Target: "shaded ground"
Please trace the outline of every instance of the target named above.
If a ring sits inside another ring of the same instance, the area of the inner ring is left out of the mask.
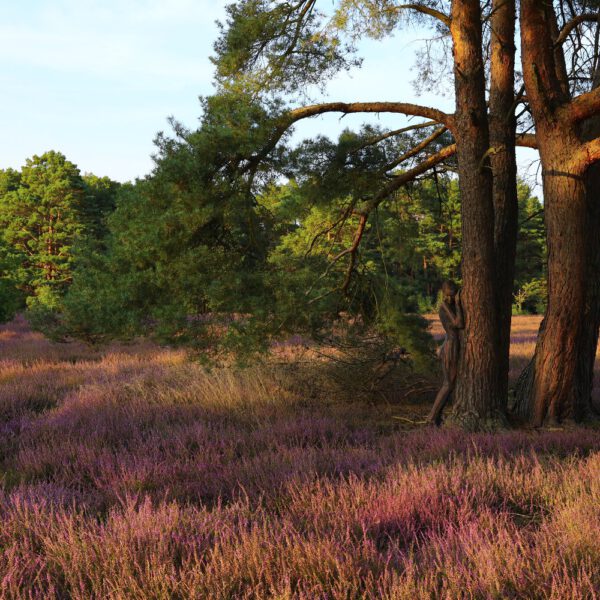
[[[239,372],[224,368],[207,372],[180,352],[142,344],[95,351],[76,345],[53,345],[17,322],[0,329],[0,598],[375,598],[595,598],[600,592],[600,432],[588,429],[472,435],[421,427],[406,431],[402,417],[428,406],[356,402],[308,396],[283,385],[276,371],[267,365]],[[514,341],[522,353],[529,342]],[[532,323],[517,330],[527,336]]]

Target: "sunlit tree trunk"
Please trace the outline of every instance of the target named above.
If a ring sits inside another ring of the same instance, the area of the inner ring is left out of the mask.
[[[548,308],[541,328],[532,362],[521,378],[517,390],[516,411],[537,426],[569,419],[581,420],[589,411],[589,395],[584,387],[591,389],[592,347],[597,336],[597,307],[589,303],[598,295],[597,284],[598,273],[589,265],[592,258],[597,258],[592,237],[592,221],[597,218],[592,189],[595,169],[590,171],[590,167],[598,158],[598,148],[585,142],[580,121],[600,110],[598,94],[591,92],[576,102],[570,99],[563,53],[556,45],[557,34],[556,17],[551,5],[533,0],[521,0],[521,19],[523,68],[527,94],[536,125],[536,134],[542,162],[548,251]]]
[[[490,141],[485,91],[485,76],[482,52],[482,30],[480,2],[472,0],[456,0],[452,3],[451,28],[453,42],[456,106],[455,121],[453,130],[456,140],[462,211],[462,268],[463,284],[462,299],[465,310],[465,326],[463,330],[453,410],[448,421],[467,429],[492,429],[504,424],[503,406],[505,401],[499,389],[499,369],[500,365],[497,317],[494,229],[493,180],[488,155]]]

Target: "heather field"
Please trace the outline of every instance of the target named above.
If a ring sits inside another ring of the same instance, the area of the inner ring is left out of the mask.
[[[180,351],[141,344],[93,350],[80,345],[52,345],[19,320],[0,328],[0,551],[0,598],[222,599],[253,598],[353,599],[358,598],[552,598],[558,600],[600,597],[600,430],[591,428],[475,434],[433,429],[417,423],[429,406],[416,400],[364,402],[301,393],[302,384],[290,389],[272,363],[241,371],[223,368],[207,371]],[[513,340],[513,377],[532,353],[539,318],[516,318]]]

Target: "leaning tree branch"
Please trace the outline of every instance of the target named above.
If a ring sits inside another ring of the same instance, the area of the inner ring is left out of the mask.
[[[361,214],[368,214],[373,210],[383,201],[402,186],[412,181],[435,166],[452,156],[456,153],[456,144],[452,144],[444,148],[435,154],[426,159],[413,168],[396,176],[393,181],[387,185],[370,200],[366,202],[362,209],[355,211]]]
[[[353,103],[333,102],[306,106],[295,109],[288,113],[288,120],[287,127],[302,119],[332,112],[339,112],[344,114],[361,113],[396,113],[427,118],[444,124],[450,128],[453,120],[452,116],[440,110],[433,108],[410,103],[394,102],[359,102]]]
[[[536,136],[532,134],[523,133],[517,134],[516,141],[516,145],[520,147],[525,147],[534,149],[538,149],[538,145]]]
[[[289,128],[295,123],[303,119],[333,112],[337,112],[345,114],[362,113],[395,113],[426,118],[445,125],[448,129],[452,129],[454,122],[454,116],[437,109],[410,103],[392,102],[361,102],[353,103],[333,102],[306,106],[294,109],[284,114],[279,118],[271,138],[260,151],[249,159],[242,172],[253,172],[258,166],[273,150]]]
[[[327,276],[335,264],[344,257],[350,254],[351,258],[349,266],[347,270],[345,280],[341,289],[345,294],[349,286],[351,280],[351,276],[355,265],[357,252],[365,230],[369,214],[365,212],[360,214],[359,224],[351,246],[343,250],[332,258],[324,272],[318,277],[310,288],[304,294],[309,297],[317,282],[321,280]],[[315,302],[334,291],[329,291],[325,295],[311,299],[310,304]]]
[[[417,155],[438,138],[447,131],[447,127],[441,127],[436,130],[429,136],[413,148],[400,156],[392,162],[385,166],[384,170],[387,172],[395,168],[403,162]]]
[[[348,253],[350,256],[350,260],[346,272],[346,276],[341,288],[343,293],[346,294],[352,279],[352,274],[355,268],[358,249],[364,234],[368,218],[368,214],[362,214],[360,218],[358,227],[355,233],[354,239],[351,247],[339,254],[334,260],[335,262]]]
[[[575,98],[567,105],[563,109],[566,113],[567,119],[574,123],[579,122],[591,117],[596,116],[600,113],[600,86]]]
[[[558,38],[556,39],[555,46],[558,46],[564,43],[572,31],[581,24],[585,22],[600,22],[600,13],[585,13],[575,17],[566,23],[560,32]]]
[[[356,152],[370,146],[375,145],[392,137],[413,131],[434,126],[440,124],[436,121],[426,121],[428,122],[421,123],[390,131],[368,139],[364,143],[351,152]]]
[[[393,10],[411,9],[424,14],[431,16],[437,19],[443,23],[450,28],[451,22],[451,17],[438,10],[425,6],[418,4],[410,3],[412,4],[404,4],[393,8]]]
[[[600,161],[600,137],[598,137],[582,145],[580,151],[576,154],[578,154],[578,159],[587,167],[599,161]]]
[[[344,249],[332,258],[330,265],[337,263],[343,257],[356,251],[362,239],[368,216],[368,213],[361,213],[360,215],[359,224],[352,245],[348,248]]]

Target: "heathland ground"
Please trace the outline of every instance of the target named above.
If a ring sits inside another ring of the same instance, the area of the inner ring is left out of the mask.
[[[79,344],[51,344],[18,319],[0,329],[0,598],[311,598],[597,598],[600,594],[600,430],[570,427],[560,430],[516,430],[494,434],[467,434],[418,424],[428,407],[425,399],[406,396],[373,402],[301,393],[309,381],[291,387],[271,363],[239,371],[227,368],[207,370],[180,351],[141,343],[94,350]],[[514,379],[533,352],[539,317],[517,317],[514,323],[510,375]]]

